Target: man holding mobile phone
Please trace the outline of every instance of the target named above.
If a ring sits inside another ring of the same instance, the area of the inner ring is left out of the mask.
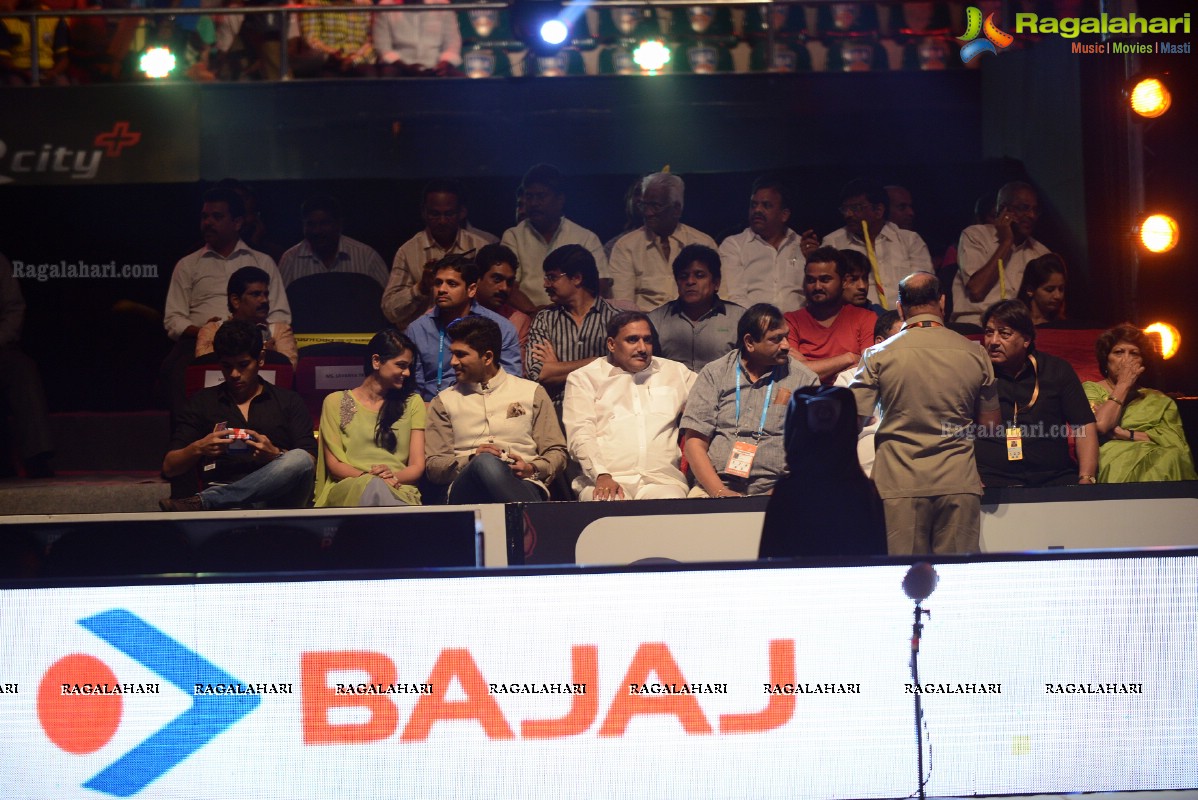
[[[313,494],[316,448],[311,419],[301,398],[289,390],[278,388],[258,376],[263,356],[261,334],[251,322],[235,319],[222,324],[212,342],[225,379],[223,384],[198,391],[180,412],[162,470],[169,479],[197,470],[202,490],[190,497],[162,499],[159,504],[162,511],[197,511],[236,508],[290,508],[306,506]]]
[[[952,323],[980,325],[983,311],[1000,300],[1015,299],[1027,263],[1051,251],[1033,237],[1040,210],[1036,190],[1027,182],[1015,181],[1006,184],[999,190],[996,201],[996,217],[994,222],[970,226],[963,231],[958,246],[959,270],[953,282]]]

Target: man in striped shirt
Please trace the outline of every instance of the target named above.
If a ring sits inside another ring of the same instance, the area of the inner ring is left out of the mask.
[[[364,274],[385,287],[391,274],[380,256],[372,247],[342,234],[343,221],[340,203],[331,195],[317,195],[306,199],[301,208],[304,239],[283,254],[278,265],[285,287],[304,277],[331,272],[346,272]]]
[[[601,298],[598,268],[594,257],[587,248],[580,245],[566,245],[550,253],[544,260],[544,289],[554,305],[538,313],[534,319],[527,340],[526,363],[526,377],[542,384],[548,392],[560,417],[562,397],[567,377],[571,372],[606,354],[607,324],[619,311]]]

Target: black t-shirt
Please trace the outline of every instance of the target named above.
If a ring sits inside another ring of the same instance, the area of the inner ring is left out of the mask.
[[[315,457],[317,452],[311,418],[301,397],[294,392],[278,388],[263,379],[263,391],[250,402],[248,420],[244,417],[225,384],[203,389],[196,393],[178,414],[169,450],[179,449],[210,434],[217,423],[225,422],[229,428],[248,428],[266,436],[277,447],[284,449],[303,449]],[[241,450],[228,451],[214,460],[204,459],[197,466],[201,480],[205,486],[213,482],[232,483],[264,465],[251,459],[252,448]]]
[[[1067,423],[1075,429],[1093,423],[1095,419],[1077,375],[1067,361],[1044,353],[1032,352],[1029,356],[1037,361],[1037,368],[1033,369],[1030,358],[1017,378],[1011,378],[1001,370],[995,370],[1004,431],[996,431],[997,436],[979,436],[976,442],[976,456],[981,477],[986,486],[1038,486],[1077,482],[1077,464],[1069,455]],[[1016,402],[1019,408],[1018,423],[1022,433],[1023,458],[1019,461],[1008,461],[1005,429],[1013,424]],[[1038,399],[1028,408],[1038,381]]]

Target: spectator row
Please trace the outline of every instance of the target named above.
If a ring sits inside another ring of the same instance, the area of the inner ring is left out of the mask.
[[[177,60],[171,76],[199,81],[329,77],[495,77],[511,75],[545,75],[830,71],[937,70],[961,67],[955,31],[964,30],[965,3],[775,5],[766,12],[761,7],[691,6],[685,8],[609,7],[588,10],[574,27],[569,45],[554,55],[532,55],[513,32],[509,10],[417,11],[381,7],[401,5],[390,0],[356,11],[241,13],[239,0],[214,5],[200,0],[175,0],[176,9],[229,8],[230,13],[53,17],[7,17],[0,20],[0,71],[8,85],[33,84],[30,27],[38,28],[39,83],[57,85],[143,79],[139,57],[151,48],[168,48]],[[7,11],[128,9],[137,5],[115,0],[95,3],[58,0],[41,6],[32,0],[9,0]],[[635,48],[646,39],[663,41],[670,59],[653,69],[636,63]],[[344,3],[315,0],[299,8],[331,7]]]

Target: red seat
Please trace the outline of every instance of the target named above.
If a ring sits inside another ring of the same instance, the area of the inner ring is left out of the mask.
[[[1068,362],[1081,381],[1100,382],[1103,378],[1098,369],[1095,351],[1095,342],[1104,329],[1070,328],[1055,328],[1037,327],[1036,332],[1036,348],[1041,352],[1056,356]],[[982,334],[967,334],[968,339],[981,342]]]
[[[314,422],[314,428],[318,428],[322,404],[325,397],[332,392],[356,387],[361,384],[364,377],[363,360],[361,356],[309,356],[301,355],[297,367],[295,378],[295,389],[302,397]]]

